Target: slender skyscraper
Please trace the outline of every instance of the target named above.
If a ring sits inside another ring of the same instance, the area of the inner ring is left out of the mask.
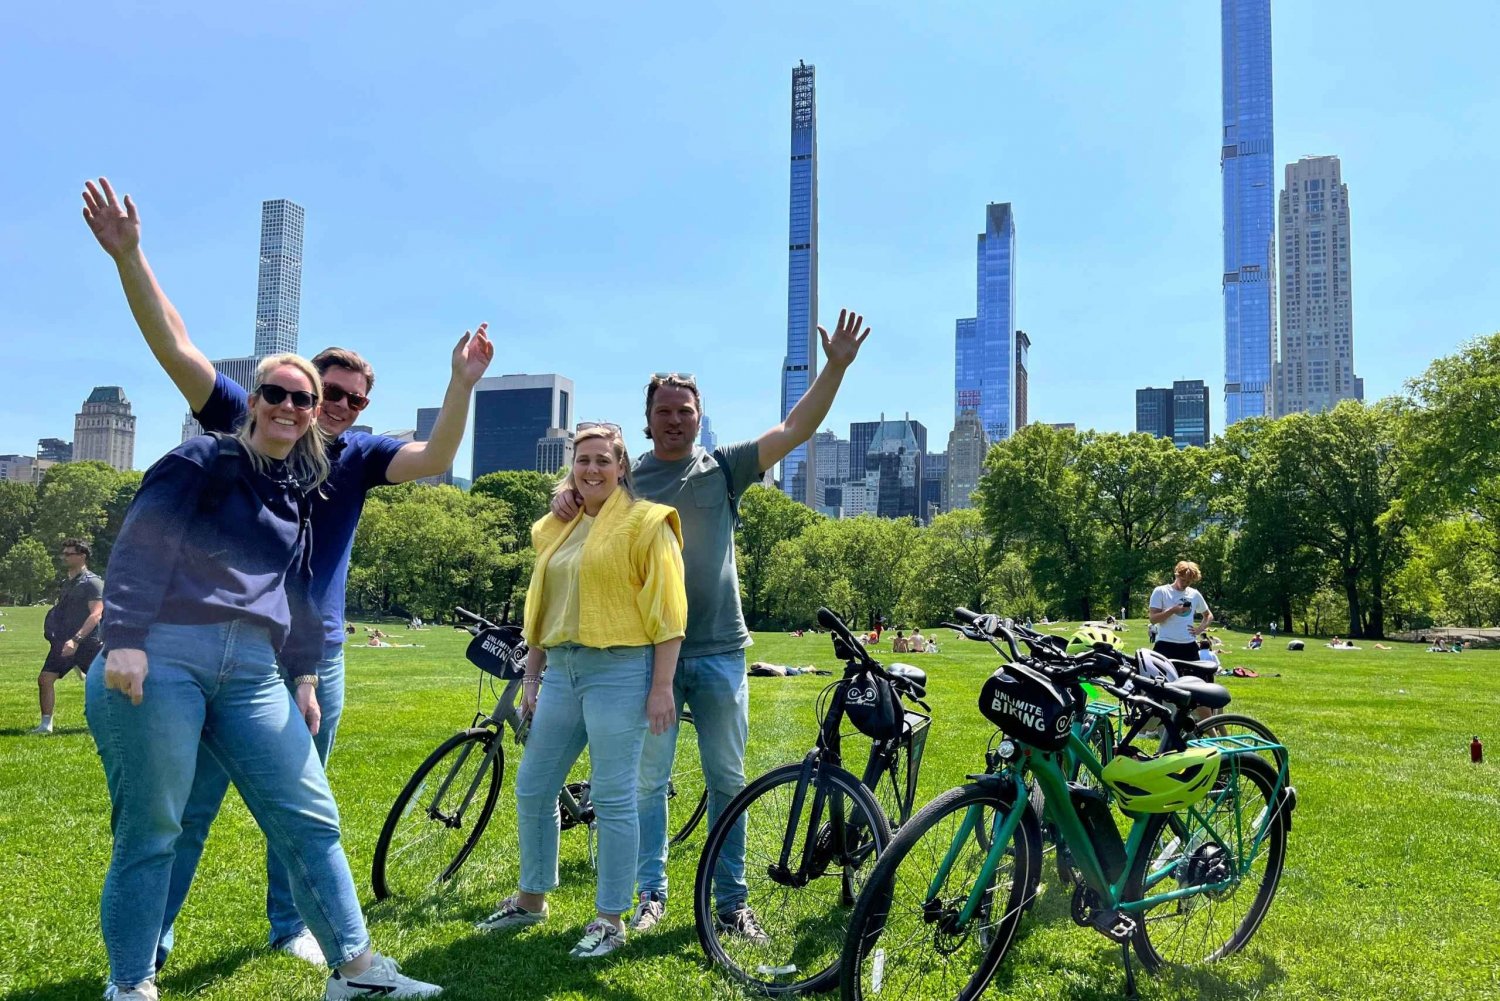
[[[784,420],[816,377],[819,343],[817,332],[817,158],[815,93],[815,68],[800,62],[792,71],[790,191],[789,260],[787,344],[781,383],[781,415]],[[815,476],[806,474],[813,469],[815,445],[810,441],[792,450],[782,461],[781,476],[783,492],[810,507],[814,505]]]
[[[1305,157],[1285,168],[1285,187],[1280,196],[1280,360],[1277,365],[1276,415],[1329,410],[1342,399],[1363,399],[1363,381],[1354,375],[1352,328],[1350,221],[1347,185],[1342,182],[1340,160],[1335,156]]]
[[[986,230],[977,239],[977,316],[973,319],[959,319],[956,326],[956,356],[955,413],[976,409],[989,442],[1006,440],[1016,428],[1016,390],[1014,366],[1018,357],[1015,321],[1016,315],[1015,262],[1016,240],[1011,203],[990,203],[986,211]]]
[[[304,208],[283,198],[263,202],[261,229],[254,354],[258,359],[269,355],[297,351],[298,344],[303,242]]]
[[[1274,306],[1274,231],[1275,197],[1270,0],[1221,0],[1222,32],[1222,107],[1221,170],[1223,186],[1224,247],[1223,292],[1225,312],[1225,422],[1227,426],[1247,417],[1273,414]]]

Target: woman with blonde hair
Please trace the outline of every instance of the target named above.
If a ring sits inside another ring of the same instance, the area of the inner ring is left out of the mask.
[[[570,953],[577,958],[601,957],[624,945],[626,932],[620,916],[631,907],[639,838],[636,779],[646,733],[663,734],[676,719],[673,681],[687,614],[679,520],[675,508],[635,499],[629,486],[630,462],[617,424],[579,424],[571,470],[556,489],[581,495],[583,508],[568,522],[549,512],[532,527],[537,558],[525,605],[524,631],[529,650],[523,682],[523,710],[532,714],[531,730],[516,780],[520,857],[519,890],[478,926],[483,931],[521,928],[547,919],[546,894],[558,886],[558,795],[573,764],[587,745],[592,765],[590,788],[598,835],[596,915]]]
[[[167,454],[146,472],[113,549],[104,596],[103,649],[87,679],[86,713],[104,768],[112,804],[113,850],[101,897],[101,924],[110,963],[111,992],[116,1001],[157,1001],[156,961],[182,820],[201,747],[206,747],[227,772],[291,877],[298,906],[332,966],[325,997],[434,997],[441,989],[401,975],[392,961],[373,952],[341,841],[338,813],[310,733],[318,721],[314,674],[322,643],[322,621],[307,595],[307,494],[317,490],[330,469],[316,423],[323,385],[315,367],[296,355],[277,355],[260,362],[245,424],[236,436],[195,436]],[[295,698],[282,680],[281,669],[296,682]]]

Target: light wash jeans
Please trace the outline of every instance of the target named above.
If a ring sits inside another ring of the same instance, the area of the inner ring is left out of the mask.
[[[182,817],[182,834],[178,838],[165,915],[155,962],[159,971],[165,964],[174,942],[173,927],[190,888],[212,824],[219,813],[229,785],[229,777],[206,743],[200,749],[193,787]],[[319,679],[317,694],[322,714],[319,732],[312,739],[321,764],[326,767],[342,712],[344,697],[344,646],[327,646],[316,668]],[[267,845],[267,914],[270,926],[269,941],[275,947],[299,935],[308,926],[296,909],[286,868]]]
[[[711,829],[728,803],[745,785],[744,760],[748,731],[748,687],[744,650],[679,659],[673,681],[679,715],[685,702],[693,713],[701,763],[708,792],[707,831]],[[641,761],[639,784],[640,848],[637,865],[637,884],[641,895],[652,894],[667,899],[668,810],[667,793],[675,755],[680,724],[675,722],[663,735],[647,735]],[[744,820],[742,816],[725,842],[712,880],[715,910],[724,914],[741,906],[749,895],[744,878]]]
[[[546,672],[515,783],[519,832],[520,890],[529,893],[547,893],[558,887],[559,829],[558,797],[572,766],[587,745],[591,758],[590,790],[597,828],[597,910],[606,914],[622,914],[630,909],[638,836],[636,784],[643,738],[647,735],[646,704],[653,672],[653,646],[597,648],[567,644],[548,649]]]
[[[105,689],[102,653],[86,682],[86,716],[102,760],[112,803],[113,852],[101,897],[101,922],[114,984],[123,987],[152,979],[182,822],[204,745],[212,752],[232,780],[290,876],[293,898],[333,967],[365,953],[371,946],[340,837],[338,813],[314,745],[278,672],[267,630],[242,621],[205,625],[153,625],[144,644],[149,666],[142,704],[134,706],[125,694]]]

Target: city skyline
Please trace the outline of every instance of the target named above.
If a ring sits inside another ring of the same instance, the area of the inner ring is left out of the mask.
[[[1129,431],[1132,388],[1190,374],[1218,380],[1218,365],[1182,362],[1221,351],[1222,277],[1202,262],[1221,248],[1222,183],[1208,163],[1222,130],[1220,10],[1201,4],[1162,4],[1145,16],[1105,10],[1082,22],[1042,10],[928,11],[918,33],[896,7],[869,9],[866,30],[880,58],[921,69],[894,81],[835,53],[840,20],[821,11],[796,14],[806,33],[790,52],[772,6],[708,19],[723,58],[693,52],[670,76],[696,81],[668,104],[655,100],[667,78],[624,54],[643,44],[677,45],[687,36],[668,10],[632,17],[587,5],[537,24],[481,14],[438,45],[300,12],[279,28],[334,58],[358,51],[397,52],[415,76],[399,84],[375,81],[358,103],[294,50],[287,77],[263,78],[265,39],[243,38],[219,11],[196,11],[190,26],[144,11],[111,47],[65,34],[57,17],[28,8],[4,72],[23,82],[50,58],[89,57],[110,75],[119,100],[145,117],[102,121],[85,137],[55,127],[83,94],[77,82],[45,76],[15,134],[29,154],[0,166],[18,208],[6,227],[0,293],[12,307],[0,325],[8,350],[1,448],[24,453],[40,437],[66,434],[76,402],[94,383],[124,384],[138,416],[140,466],[176,441],[182,404],[137,339],[110,268],[76,218],[81,177],[107,172],[142,206],[147,252],[196,341],[210,358],[242,355],[249,312],[243,249],[259,235],[253,206],[272,194],[309,206],[302,312],[304,350],[345,343],[370,357],[379,375],[369,420],[400,427],[445,384],[452,340],[489,318],[504,371],[567,370],[590,401],[588,416],[621,421],[638,453],[641,388],[653,369],[695,370],[722,441],[751,438],[776,421],[769,375],[782,362],[785,296],[787,67],[801,54],[819,65],[820,281],[823,303],[857,305],[877,329],[826,421],[837,428],[863,414],[906,409],[940,435],[951,423],[952,358],[943,344],[974,289],[967,250],[977,205],[1010,199],[1027,229],[1023,326],[1038,339],[1029,359],[1030,420]],[[1481,266],[1497,210],[1482,193],[1497,144],[1474,125],[1489,116],[1479,39],[1494,34],[1495,10],[1473,4],[1464,38],[1418,22],[1392,47],[1386,25],[1399,8],[1331,2],[1274,24],[1277,146],[1289,162],[1304,152],[1336,152],[1357,180],[1360,281],[1353,290],[1368,399],[1382,397],[1467,338],[1496,328]],[[483,49],[509,59],[499,83],[507,88],[558,61],[581,66],[547,102],[496,105],[464,96],[476,74],[443,75],[456,53]],[[143,63],[211,71],[177,104],[132,68]],[[1434,175],[1468,195],[1463,215],[1406,212]],[[273,105],[286,141],[264,151],[243,123]],[[1116,147],[1107,170],[1097,155],[1100,113],[1124,135],[1152,137]],[[989,134],[973,124],[996,87],[1006,94],[1006,128]],[[374,122],[413,119],[409,107],[429,109],[400,144]],[[664,159],[652,149],[687,126],[696,142]],[[998,34],[1026,43],[1000,60],[981,40]],[[201,141],[169,158],[170,137],[189,132]],[[1379,71],[1397,57],[1412,71],[1400,82]],[[1065,60],[1075,70],[1063,81],[1043,71]],[[456,144],[474,157],[423,155]]]

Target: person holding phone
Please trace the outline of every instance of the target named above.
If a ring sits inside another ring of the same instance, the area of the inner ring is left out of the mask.
[[[1181,561],[1175,565],[1173,582],[1154,588],[1149,604],[1148,620],[1157,630],[1153,649],[1173,660],[1196,661],[1198,657],[1197,637],[1206,631],[1214,617],[1201,593],[1194,586],[1201,578],[1201,571],[1195,562]],[[1195,615],[1200,615],[1201,619],[1194,625]]]

